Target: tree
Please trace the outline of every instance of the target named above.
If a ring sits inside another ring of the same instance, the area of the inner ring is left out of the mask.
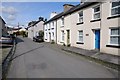
[[[43,17],[39,17],[39,21],[43,21],[45,19]]]
[[[41,29],[39,32],[39,35],[40,37],[44,37],[44,33]]]

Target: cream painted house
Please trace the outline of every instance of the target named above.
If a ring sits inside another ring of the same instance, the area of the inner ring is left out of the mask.
[[[74,6],[67,4],[64,5],[64,11],[61,13],[55,16],[54,20],[58,21],[57,22],[56,25],[57,23],[57,44],[64,45],[62,44],[69,45],[80,48],[91,50],[98,50],[101,52],[115,55],[119,55],[120,47],[120,24],[118,24],[120,19],[120,11],[117,9],[120,9],[120,4],[117,2],[84,2],[83,4]],[[52,19],[51,21],[53,21]]]
[[[33,38],[33,37],[38,36],[39,36],[39,31],[42,30],[43,32],[43,27],[44,21],[43,20],[39,20],[37,21],[32,21],[28,28],[28,38],[34,39]]]

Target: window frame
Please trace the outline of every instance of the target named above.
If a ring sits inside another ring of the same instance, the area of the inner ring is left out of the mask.
[[[95,5],[93,8],[92,6],[92,19],[94,20],[101,19],[101,8],[100,4],[98,4],[99,5]],[[95,8],[96,8],[99,7],[100,9],[98,12],[94,12]],[[100,14],[100,17],[99,18],[95,18],[95,16],[94,18],[95,14]]]
[[[54,39],[54,32],[52,32],[52,36]]]
[[[119,27],[112,27],[110,28],[109,29],[109,45],[113,45],[120,46],[119,41],[118,44],[112,43],[111,42],[111,37],[118,37],[119,40],[120,34],[119,36],[120,32],[119,33],[120,29]],[[114,29],[118,29],[118,35],[111,35],[112,30],[111,32],[111,30]]]
[[[78,14],[78,23],[82,23],[83,22],[83,11],[80,11]],[[80,13],[82,13],[82,16],[80,16]],[[80,21],[81,19],[82,21]]]
[[[52,27],[54,27],[54,20],[52,23]]]
[[[78,30],[78,42],[84,43],[82,42],[84,42],[83,37],[83,30]],[[82,41],[80,41],[80,37],[82,37]],[[82,35],[80,35],[80,32],[82,32]]]
[[[116,14],[114,14],[112,15],[112,9],[118,8],[120,7],[120,5],[118,6],[112,7],[112,3],[114,2],[109,2],[111,3],[110,6],[110,16],[114,16],[120,15],[120,13]],[[119,0],[119,2],[120,2],[120,1]],[[120,9],[118,9],[118,10],[119,10]]]
[[[62,30],[61,33],[61,42],[65,41],[64,40],[64,30]]]

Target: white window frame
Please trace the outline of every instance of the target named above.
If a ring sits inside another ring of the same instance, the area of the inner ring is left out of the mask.
[[[92,8],[92,13],[93,11],[92,19],[94,20],[102,18],[101,17],[101,7],[99,3],[98,5],[97,5],[93,7]],[[94,12],[94,9],[98,7],[100,7],[100,11],[96,12]],[[96,14],[100,14],[100,17],[99,18],[95,18],[94,15]]]
[[[54,27],[54,20],[52,23],[52,27]]]
[[[115,37],[113,36],[117,37],[120,37],[119,33],[118,35],[111,35],[111,30],[113,29],[117,29],[118,28],[120,31],[120,28],[118,27],[112,27],[113,28],[109,28],[109,45],[118,45],[116,46],[120,45],[118,41],[118,44],[111,43],[111,37]]]
[[[110,16],[115,16],[120,15],[120,14],[116,14],[112,15],[112,10],[116,8],[119,8],[120,6],[120,5],[118,6],[112,7],[112,3],[114,2],[111,2],[110,7],[111,7],[110,10]],[[120,1],[119,0],[119,2],[120,2]]]
[[[47,26],[49,30],[50,28],[50,24],[48,22]]]
[[[48,38],[48,34],[46,32],[46,40]]]
[[[61,40],[63,43],[64,39],[64,31],[62,29],[61,34]]]
[[[78,23],[82,23],[83,21],[83,16],[80,16],[80,13],[84,14],[83,13],[83,11],[80,11],[78,14]]]
[[[52,36],[54,39],[54,32],[52,32]]]
[[[78,42],[79,42],[83,43],[83,30],[78,30]],[[80,37],[82,37],[82,41],[80,41]],[[82,35],[80,35],[80,32],[82,32]]]

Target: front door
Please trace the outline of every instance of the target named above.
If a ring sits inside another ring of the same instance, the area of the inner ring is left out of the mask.
[[[67,30],[67,45],[71,44],[70,43],[70,30]]]
[[[100,30],[95,30],[95,49],[100,49]]]

